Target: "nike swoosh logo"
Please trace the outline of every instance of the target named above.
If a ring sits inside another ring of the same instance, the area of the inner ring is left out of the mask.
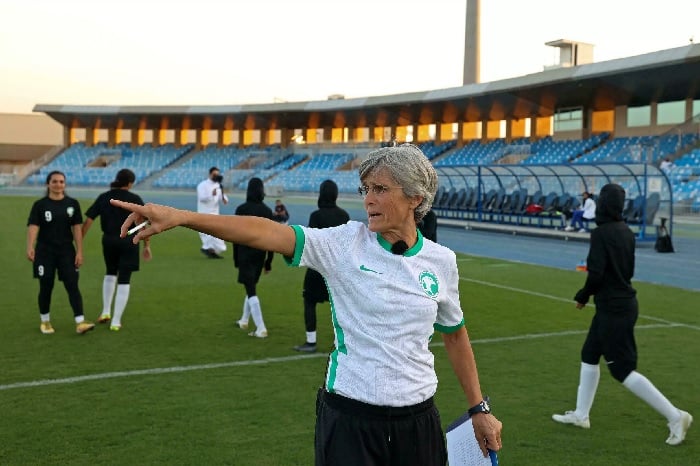
[[[371,272],[377,274],[383,274],[380,272],[378,272],[367,267],[363,265],[359,265],[361,266],[359,267],[361,271]]]

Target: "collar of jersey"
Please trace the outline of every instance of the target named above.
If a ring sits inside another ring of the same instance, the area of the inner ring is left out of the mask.
[[[415,245],[406,251],[403,255],[405,257],[410,257],[415,255],[421,250],[423,243],[423,236],[418,228],[416,229],[417,235],[417,240]],[[391,253],[392,244],[383,238],[380,233],[376,233],[376,235],[378,242],[382,248]]]

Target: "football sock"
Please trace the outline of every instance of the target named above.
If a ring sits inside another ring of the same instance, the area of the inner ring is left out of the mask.
[[[679,410],[643,375],[633,370],[623,381],[623,385],[652,407],[670,422],[677,420],[680,415]]]
[[[307,331],[306,334],[306,342],[312,344],[316,344],[316,331],[310,332]]]
[[[130,284],[120,284],[117,285],[115,301],[114,302],[114,313],[111,325],[116,326],[120,326],[123,313],[127,304],[130,292]]]
[[[248,298],[248,301],[250,309],[250,315],[251,315],[256,327],[256,332],[266,331],[265,323],[264,322],[259,299],[256,295]]]
[[[592,407],[600,377],[600,370],[599,365],[593,365],[581,362],[580,379],[577,395],[576,409],[575,411],[578,416],[584,418],[588,418]]]
[[[102,315],[111,315],[111,305],[115,290],[117,281],[117,275],[105,275],[103,281],[102,294],[103,300],[103,304]]]
[[[49,322],[50,320],[50,314],[48,313],[44,314],[40,314],[40,316],[41,322]]]
[[[249,323],[250,313],[250,309],[249,298],[250,297],[246,296],[244,301],[242,315],[240,321],[241,322],[245,324]]]

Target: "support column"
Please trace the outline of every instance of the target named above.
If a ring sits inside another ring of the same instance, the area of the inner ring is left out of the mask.
[[[95,144],[95,128],[93,127],[86,127],[86,146],[89,147],[93,147]]]
[[[62,135],[63,142],[63,146],[70,146],[73,142],[71,135],[72,137],[73,129],[68,126],[63,126]]]
[[[332,126],[324,126],[323,129],[323,138],[322,142],[328,142],[332,141],[332,136],[333,130]]]
[[[289,147],[291,135],[291,132],[289,128],[280,128],[280,143],[282,148],[286,148]]]

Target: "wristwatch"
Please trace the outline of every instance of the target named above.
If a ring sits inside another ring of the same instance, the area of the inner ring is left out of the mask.
[[[471,416],[478,413],[490,414],[491,410],[489,402],[489,398],[487,395],[480,403],[472,407],[468,410],[468,414]]]

